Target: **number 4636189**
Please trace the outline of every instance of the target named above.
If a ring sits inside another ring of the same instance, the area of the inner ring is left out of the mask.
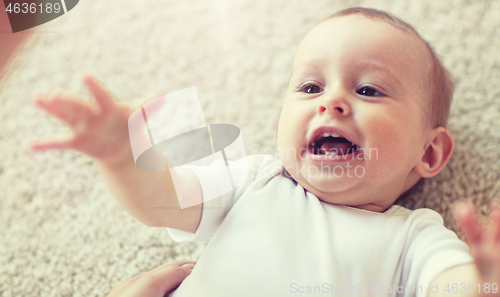
[[[51,3],[45,3],[45,5],[42,3],[38,4],[34,3],[9,3],[7,7],[6,6],[6,11],[9,13],[17,13],[15,14],[22,13],[59,13],[61,9],[61,5],[58,3],[53,4]]]
[[[444,291],[450,293],[474,293],[475,289],[478,293],[484,292],[482,293],[493,293],[493,294],[497,293],[499,288],[497,283],[491,283],[493,284],[487,283],[479,283],[475,285],[471,283],[467,284],[463,283],[459,284],[455,283],[451,284],[449,283],[445,286]]]

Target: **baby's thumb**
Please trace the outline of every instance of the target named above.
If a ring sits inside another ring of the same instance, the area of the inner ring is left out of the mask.
[[[165,100],[164,93],[162,92],[157,92],[157,93],[145,97],[145,98],[137,100],[132,105],[134,110],[143,107],[146,105],[145,109],[147,113],[152,113],[156,112],[162,108],[165,104]]]

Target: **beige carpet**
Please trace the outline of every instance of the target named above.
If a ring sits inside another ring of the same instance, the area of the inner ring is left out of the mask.
[[[12,63],[6,78],[0,85],[0,296],[103,296],[120,281],[174,259],[198,259],[205,244],[174,244],[164,229],[146,227],[125,213],[109,193],[90,159],[75,152],[33,154],[26,147],[30,140],[66,130],[63,126],[36,110],[29,102],[31,94],[61,89],[88,99],[86,91],[80,81],[80,73],[85,70],[96,74],[121,100],[130,101],[160,91],[167,93],[196,85],[207,122],[233,124],[240,127],[249,154],[274,148],[274,127],[285,91],[294,52],[303,35],[318,21],[337,10],[351,6],[369,6],[390,11],[414,25],[421,34],[432,43],[458,81],[449,126],[456,139],[456,150],[448,167],[435,178],[427,181],[402,204],[412,208],[428,207],[443,213],[450,228],[449,205],[460,197],[473,200],[485,213],[489,200],[500,197],[500,128],[500,33],[500,1],[414,0],[381,1],[215,0],[178,1],[166,0],[82,0],[70,13],[42,26]]]

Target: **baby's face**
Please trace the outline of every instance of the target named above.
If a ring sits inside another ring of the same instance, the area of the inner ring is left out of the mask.
[[[420,177],[412,170],[423,156],[426,135],[431,129],[424,125],[424,108],[427,92],[424,79],[430,66],[428,54],[424,44],[415,37],[382,21],[374,21],[358,15],[351,15],[326,21],[313,28],[302,41],[295,56],[292,74],[278,125],[277,140],[279,153],[285,167],[295,180],[307,190],[326,202],[351,206],[374,211],[384,211],[406,190],[413,186]]]

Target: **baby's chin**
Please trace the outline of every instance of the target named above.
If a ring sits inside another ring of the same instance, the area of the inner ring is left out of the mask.
[[[309,192],[315,195],[321,201],[331,204],[348,206],[376,212],[383,212],[392,205],[397,197],[391,200],[391,195],[383,196],[383,200],[373,194],[379,191],[373,189],[373,186],[362,182],[360,178],[343,176],[345,177],[321,178],[323,179],[312,178],[306,182],[305,180],[299,181],[297,182]]]
[[[356,189],[359,189],[360,178],[354,176],[350,177],[346,175],[336,176],[332,174],[324,173],[319,172],[318,174],[314,175],[305,175],[295,179],[300,185],[310,192],[314,194],[319,198],[325,197],[324,199],[330,200],[331,198],[336,196],[340,196],[348,192],[356,192]]]

